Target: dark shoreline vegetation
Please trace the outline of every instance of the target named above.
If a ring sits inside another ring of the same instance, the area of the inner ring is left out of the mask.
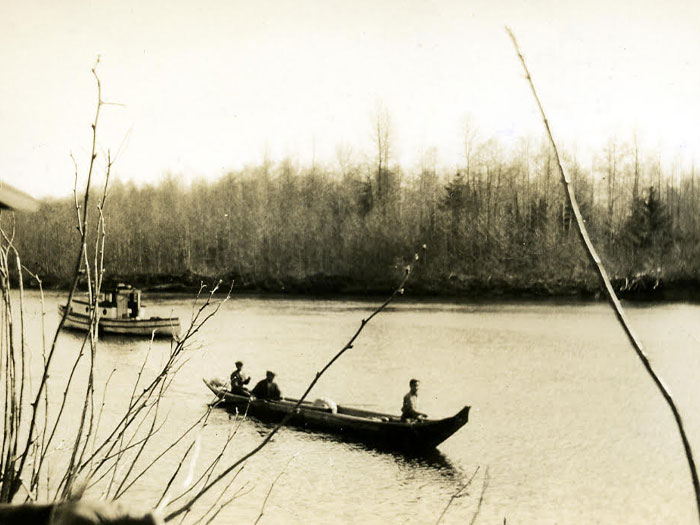
[[[564,200],[554,160],[544,144],[534,154],[528,141],[508,152],[493,140],[468,148],[466,167],[440,174],[432,161],[410,173],[389,164],[381,145],[375,164],[342,162],[338,171],[317,166],[300,167],[289,161],[246,168],[212,182],[198,181],[188,186],[171,175],[154,187],[112,182],[104,212],[106,223],[105,283],[127,282],[152,292],[181,292],[197,290],[201,282],[234,281],[237,292],[335,296],[385,294],[401,276],[404,266],[420,255],[407,291],[418,297],[513,298],[563,297],[589,299],[599,296],[599,286],[580,245],[572,215]],[[695,186],[695,172],[664,174],[658,158],[643,162],[638,147],[610,142],[588,172],[571,156],[565,162],[590,234],[621,297],[631,299],[694,299],[700,296],[700,219],[700,193]],[[70,280],[78,234],[70,225],[75,221],[74,198],[45,200],[36,214],[15,213],[15,242],[28,269],[40,275],[46,288],[65,288]],[[11,219],[3,213],[5,228]]]
[[[232,291],[233,296],[274,297],[313,297],[327,299],[341,299],[346,298],[374,300],[387,294],[390,287],[390,282],[365,282],[353,283],[341,277],[315,276],[303,281],[291,279],[241,285],[235,278],[225,277],[199,276],[191,274],[178,276],[163,275],[157,276],[127,276],[105,279],[107,289],[119,283],[128,283],[146,292],[150,297],[197,293],[202,283],[210,289],[222,278],[222,285],[216,293],[221,295],[229,290],[230,282],[234,283]],[[406,286],[406,296],[414,299],[477,302],[489,301],[534,300],[596,301],[604,299],[602,290],[593,283],[587,288],[579,288],[569,283],[536,282],[527,284],[495,281],[490,282],[430,283],[410,284]],[[629,301],[679,301],[700,302],[700,284],[696,281],[683,281],[667,283],[652,276],[639,276],[637,281],[614,280],[613,284],[619,297]],[[50,278],[41,282],[45,290],[67,290],[67,283]],[[37,288],[36,281],[24,282],[25,289]],[[395,280],[400,279],[398,272]]]

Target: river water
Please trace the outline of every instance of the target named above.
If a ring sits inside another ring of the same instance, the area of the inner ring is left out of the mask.
[[[607,304],[525,303],[472,304],[418,301],[402,297],[369,323],[352,348],[321,379],[310,397],[328,396],[341,403],[398,413],[410,377],[421,379],[420,407],[432,417],[450,416],[466,404],[472,406],[469,423],[427,458],[408,458],[292,429],[283,429],[263,451],[249,461],[222,501],[239,491],[239,496],[213,523],[254,523],[263,508],[261,523],[435,523],[443,512],[442,523],[698,523],[689,471],[672,415],[627,341]],[[228,376],[239,358],[255,382],[273,369],[284,396],[297,397],[333,354],[341,349],[378,302],[238,297],[234,295],[198,334],[160,409],[168,417],[157,444],[166,444],[201,415],[212,398],[201,378]],[[700,395],[700,306],[679,303],[648,306],[628,305],[627,312],[655,367],[677,400],[693,448],[700,452],[700,415],[696,409]],[[113,370],[106,397],[105,421],[115,417],[131,392],[131,386],[148,351],[148,342],[124,338],[101,338],[97,363],[98,381],[103,383]],[[221,463],[228,464],[257,445],[270,427],[249,420],[237,425],[225,411],[217,409],[200,435],[197,470],[216,454],[233,428],[238,430]],[[142,505],[154,505],[178,460],[174,453],[138,483],[124,498]],[[185,325],[191,314],[191,296],[147,297],[150,315],[178,314]],[[40,360],[40,296],[32,291],[26,297],[27,329],[34,367]],[[80,336],[67,331],[59,340],[59,358],[49,384],[56,390],[80,344]],[[45,302],[47,335],[57,326],[60,294],[48,293]],[[146,370],[154,370],[170,350],[169,342],[155,341]],[[452,498],[470,480],[461,497]]]

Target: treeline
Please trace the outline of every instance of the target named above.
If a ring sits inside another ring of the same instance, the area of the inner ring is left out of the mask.
[[[442,173],[428,157],[421,167],[408,173],[380,153],[376,162],[341,163],[338,169],[299,166],[290,161],[247,168],[212,182],[199,181],[188,185],[170,176],[154,187],[111,182],[104,213],[107,233],[105,263],[108,281],[126,281],[141,286],[190,287],[213,279],[235,280],[238,290],[314,293],[368,293],[388,290],[417,252],[420,259],[410,285],[416,293],[484,295],[500,294],[591,295],[599,289],[579,242],[572,215],[565,202],[554,159],[545,145],[534,148],[526,142],[508,152],[493,140],[467,150],[465,167]],[[696,189],[694,168],[686,173],[664,173],[659,160],[643,159],[637,147],[610,142],[592,168],[584,169],[574,157],[565,159],[589,232],[619,290],[648,291],[665,287],[696,285],[699,276],[700,194]],[[73,199],[45,201],[37,214],[17,214],[14,224],[15,242],[23,256],[23,263],[50,284],[64,285],[72,273],[78,237]]]

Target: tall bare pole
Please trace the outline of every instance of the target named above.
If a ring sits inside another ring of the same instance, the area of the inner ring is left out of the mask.
[[[620,302],[612,286],[606,271],[590,239],[576,200],[573,186],[562,165],[556,144],[543,108],[536,91],[530,74],[513,32],[506,27],[525,72],[525,74],[542,117],[548,137],[553,149],[564,187],[567,201],[575,216],[579,236],[590,259],[599,277],[607,298],[615,312],[616,316],[641,362],[671,409],[679,431],[691,473],[695,493],[699,522],[700,520],[700,485],[690,444],[686,435],[681,416],[666,386],[654,371],[644,351],[643,345],[634,333]]]

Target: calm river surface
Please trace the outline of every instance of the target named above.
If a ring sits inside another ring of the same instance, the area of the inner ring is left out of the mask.
[[[410,459],[291,429],[282,430],[266,449],[249,461],[230,489],[243,491],[240,496],[214,523],[254,523],[273,482],[282,473],[270,493],[261,523],[435,523],[450,499],[468,479],[474,477],[465,496],[453,500],[441,523],[488,523],[640,523],[697,523],[697,515],[689,472],[672,415],[628,343],[607,304],[502,303],[498,304],[463,304],[413,301],[403,296],[368,325],[356,343],[323,377],[310,397],[329,396],[338,402],[398,413],[410,377],[421,378],[420,407],[434,417],[450,416],[466,404],[473,406],[469,423],[441,446],[433,458]],[[201,378],[228,376],[239,358],[255,382],[273,369],[284,396],[298,397],[316,373],[346,342],[379,301],[338,301],[234,297],[204,327],[164,401],[169,417],[158,441],[166,443],[201,415],[212,398]],[[700,306],[679,303],[649,306],[628,305],[628,314],[655,367],[676,398],[696,454],[700,455],[700,386]],[[119,412],[110,406],[128,401],[134,378],[148,351],[148,342],[120,338],[102,338],[98,358],[98,377],[101,382],[116,368],[108,388],[106,420]],[[216,454],[234,425],[225,411],[216,409],[201,436],[200,466]],[[151,506],[160,495],[177,458],[172,457],[128,495],[132,501]],[[268,427],[248,420],[241,425],[223,461],[229,463],[258,444]],[[149,315],[179,314],[184,326],[192,313],[190,296],[147,297]],[[69,361],[79,347],[80,336],[67,331],[60,339],[60,355],[51,385],[67,373]],[[39,362],[40,304],[38,293],[27,294],[29,338],[35,349],[34,363]],[[57,325],[59,294],[46,294],[47,334]],[[153,371],[169,351],[169,342],[155,341],[148,369]]]

